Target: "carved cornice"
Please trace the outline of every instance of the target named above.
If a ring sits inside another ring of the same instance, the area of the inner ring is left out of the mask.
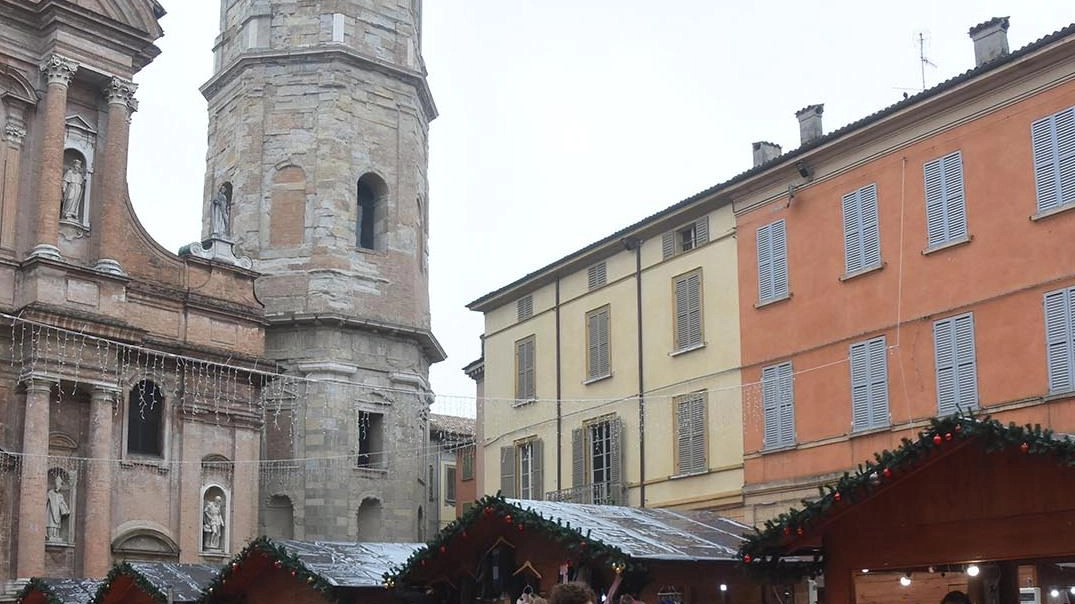
[[[26,130],[14,124],[6,124],[4,130],[4,139],[17,147],[21,147],[23,141],[26,135]]]
[[[48,85],[57,84],[67,87],[79,68],[79,64],[75,61],[54,53],[40,66],[40,70],[47,79]]]
[[[133,112],[137,107],[137,102],[134,97],[138,85],[130,81],[125,80],[118,77],[112,77],[103,90],[105,96],[109,104],[118,104],[123,105]]]

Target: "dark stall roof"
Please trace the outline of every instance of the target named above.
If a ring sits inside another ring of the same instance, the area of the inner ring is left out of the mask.
[[[274,542],[290,553],[297,555],[303,565],[333,586],[342,587],[383,587],[384,575],[394,567],[402,566],[412,554],[425,544],[419,543],[363,543],[281,540]]]
[[[88,604],[93,598],[103,581],[99,579],[41,578],[43,579],[33,579],[22,595],[31,589],[36,588],[55,598],[64,604]]]
[[[592,539],[617,548],[632,558],[643,560],[738,560],[737,553],[751,527],[711,512],[703,511],[677,511],[655,508],[643,508],[510,499],[506,501],[517,507],[528,510],[554,522],[567,523]]]
[[[200,597],[202,592],[219,572],[222,566],[210,564],[186,564],[161,562],[154,563],[132,562],[128,565],[155,587],[163,594],[168,595],[171,589],[171,601],[178,602],[194,602]]]

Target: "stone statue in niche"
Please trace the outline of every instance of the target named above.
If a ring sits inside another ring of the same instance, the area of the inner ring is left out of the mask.
[[[214,237],[228,238],[230,235],[230,208],[231,202],[227,183],[220,186],[211,201],[211,231],[210,235]]]
[[[48,542],[64,542],[64,521],[70,514],[70,510],[63,492],[66,486],[61,473],[57,472],[54,476],[54,483],[47,493],[46,504],[46,538]]]
[[[206,501],[203,510],[203,550],[208,551],[223,551],[224,515],[224,504],[222,496],[216,495]]]
[[[62,180],[62,202],[61,217],[65,220],[80,220],[81,216],[86,177],[81,160],[76,158],[65,170]]]

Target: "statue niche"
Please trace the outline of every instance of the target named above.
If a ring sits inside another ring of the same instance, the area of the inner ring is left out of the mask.
[[[72,149],[64,151],[64,167],[61,185],[61,220],[82,225],[86,224],[85,215],[85,205],[87,175],[85,158],[81,153]]]
[[[53,468],[48,471],[48,482],[49,486],[46,498],[46,543],[51,544],[72,544],[73,499],[74,495],[73,482],[67,472],[60,468]]]
[[[227,552],[227,502],[226,495],[221,487],[213,485],[204,489],[202,500],[203,517],[202,526],[203,535],[202,544],[202,551],[211,554],[222,554]]]

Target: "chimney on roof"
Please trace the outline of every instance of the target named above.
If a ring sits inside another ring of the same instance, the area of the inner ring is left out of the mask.
[[[780,156],[782,152],[780,145],[765,141],[760,141],[752,143],[753,157],[753,166],[757,167],[766,163]]]
[[[976,67],[984,64],[1009,53],[1009,49],[1007,37],[1007,31],[1009,27],[1009,17],[997,17],[970,28],[969,34],[973,41]]]
[[[824,108],[824,104],[814,104],[806,107],[796,112],[796,116],[799,121],[800,127],[801,144],[804,145],[822,136],[823,132],[821,118]]]

